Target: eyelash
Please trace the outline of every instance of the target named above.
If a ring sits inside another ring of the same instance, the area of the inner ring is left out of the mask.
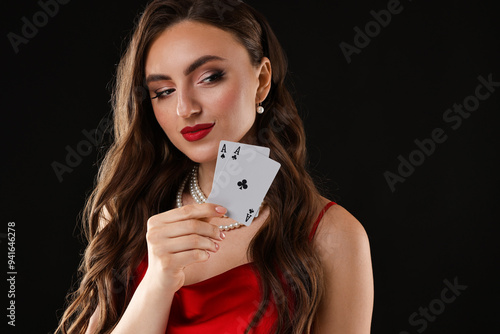
[[[160,92],[158,92],[155,96],[151,98],[152,100],[157,98],[160,99],[164,98],[170,95],[171,93],[167,95],[164,95],[164,93],[171,91],[172,91],[173,93],[174,89],[167,89],[165,90],[164,90]]]
[[[219,81],[224,77],[225,73],[222,71],[217,71],[217,72],[209,76],[201,81],[201,82],[212,83]],[[159,92],[153,97],[150,99],[156,99],[156,98],[160,99],[168,97],[174,90],[175,89],[166,89],[164,90]],[[166,92],[170,92],[169,94],[165,95]],[[206,80],[211,79],[208,81]]]
[[[223,71],[217,71],[217,72],[211,75],[203,80],[201,81],[204,82],[209,79],[213,79],[212,80],[208,82],[212,83],[210,82],[216,82],[222,79],[225,74]]]

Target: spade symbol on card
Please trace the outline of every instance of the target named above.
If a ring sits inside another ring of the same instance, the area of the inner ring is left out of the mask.
[[[226,145],[224,144],[220,152],[222,153],[220,157],[224,159],[226,157],[225,154],[226,153],[227,153],[226,149]]]
[[[251,215],[255,212],[254,211],[253,209],[249,209],[249,211],[246,215],[246,217],[245,222],[249,222],[247,221],[253,216]]]
[[[237,184],[239,188],[239,189],[244,190],[242,189],[246,189],[248,188],[247,181],[248,180],[244,179],[243,180],[238,182]]]

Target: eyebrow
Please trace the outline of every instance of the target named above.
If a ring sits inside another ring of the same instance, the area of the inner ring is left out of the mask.
[[[184,71],[184,75],[186,76],[188,75],[204,64],[208,62],[217,60],[218,61],[223,61],[227,60],[223,58],[218,56],[212,55],[206,55],[197,59],[187,67]],[[155,81],[167,80],[171,80],[171,77],[166,75],[160,74],[152,74],[147,76],[146,80],[146,84],[150,84],[148,83]]]

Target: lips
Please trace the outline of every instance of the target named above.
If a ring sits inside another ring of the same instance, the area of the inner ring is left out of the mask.
[[[200,140],[209,134],[213,128],[215,124],[216,123],[206,123],[202,124],[198,124],[194,126],[190,127],[189,126],[182,129],[181,132],[182,135],[186,140],[191,142],[194,141]]]

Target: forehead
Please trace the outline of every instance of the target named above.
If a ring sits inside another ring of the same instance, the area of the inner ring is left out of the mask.
[[[211,25],[190,21],[183,21],[168,28],[157,37],[152,44],[147,54],[145,67],[146,73],[157,73],[177,71],[182,71],[189,64],[193,61],[205,55],[213,55],[240,63],[245,61],[250,63],[250,58],[246,49],[237,39],[234,35],[228,32]]]

